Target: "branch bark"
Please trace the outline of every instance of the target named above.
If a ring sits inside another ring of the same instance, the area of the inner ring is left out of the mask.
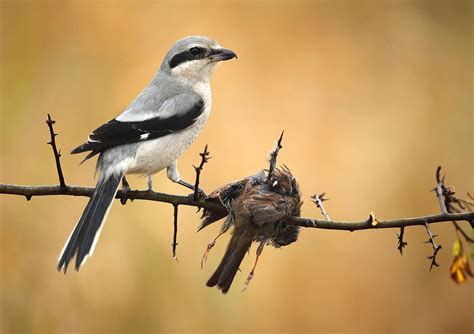
[[[63,189],[66,185],[60,162],[61,153],[58,149],[56,143],[56,139],[55,139],[58,134],[54,132],[54,130],[53,125],[54,125],[56,121],[51,118],[50,114],[48,114],[47,117],[46,123],[48,126],[51,140],[47,144],[51,145],[55,159],[56,166],[60,185]]]
[[[378,224],[374,226],[371,223],[370,219],[363,221],[350,222],[317,220],[309,218],[295,217],[291,217],[290,222],[291,224],[303,227],[336,230],[356,231],[361,230],[375,229],[398,228],[412,226],[424,226],[426,222],[430,224],[435,223],[466,220],[471,224],[471,221],[474,217],[474,212],[467,212],[463,213],[430,215],[410,218],[405,218],[390,220],[378,220]]]
[[[76,196],[91,197],[95,188],[94,187],[90,187],[67,185],[66,187],[62,187],[59,185],[27,186],[8,184],[0,184],[0,194],[6,194],[24,196],[28,200],[35,196],[53,196],[57,195]],[[225,209],[218,201],[205,199],[199,199],[195,201],[191,198],[187,196],[174,195],[150,191],[148,190],[129,190],[125,195],[120,191],[118,191],[115,198],[119,199],[142,200],[154,201],[172,204],[175,205],[184,205],[188,206],[208,208],[216,210]]]
[[[369,219],[362,221],[347,222],[341,221],[329,221],[298,217],[292,217],[289,223],[295,225],[308,228],[313,228],[352,231],[373,229],[396,228],[411,226],[423,226],[427,223],[431,224],[436,223],[458,221],[468,221],[471,225],[474,220],[474,212],[466,212],[462,213],[444,213],[411,218],[404,218],[392,220],[378,220],[378,224],[373,226]],[[156,192],[134,190],[130,190],[124,195],[119,191],[115,198],[120,199],[146,200],[167,203],[174,205],[183,205],[214,210],[228,211],[218,200],[204,199],[199,199],[195,201],[188,196],[174,195]],[[90,197],[94,191],[93,187],[74,186],[69,185],[62,189],[60,185],[30,186],[24,186],[9,184],[0,184],[0,194],[6,194],[24,196],[29,200],[35,196],[50,196],[57,195]]]

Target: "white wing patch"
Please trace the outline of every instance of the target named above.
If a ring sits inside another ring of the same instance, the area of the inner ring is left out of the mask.
[[[89,134],[87,141],[88,142],[100,142],[98,140],[94,140],[90,138],[90,136]]]
[[[149,137],[150,133],[145,133],[140,135],[140,140],[145,140]]]
[[[152,109],[148,110],[149,106],[144,106],[139,104],[135,106],[131,106],[115,119],[121,122],[140,122],[144,121],[158,117],[166,118],[174,116],[176,112],[176,103],[175,98],[170,98],[154,106],[152,106],[158,108],[155,110]]]

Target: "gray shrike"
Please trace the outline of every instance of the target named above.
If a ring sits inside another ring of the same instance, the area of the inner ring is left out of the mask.
[[[66,271],[71,259],[76,256],[75,270],[79,269],[93,252],[105,220],[121,181],[126,174],[138,174],[144,176],[149,176],[167,168],[167,177],[173,181],[194,190],[192,185],[180,179],[177,164],[178,159],[196,138],[202,129],[209,115],[211,108],[211,96],[210,79],[217,62],[238,57],[233,51],[223,48],[215,41],[207,37],[191,36],[177,41],[167,53],[157,74],[151,82],[119,116],[103,125],[92,132],[85,143],[72,150],[72,154],[90,151],[84,161],[98,154],[97,169],[99,176],[95,190],[77,224],[68,239],[59,257],[58,271]]]

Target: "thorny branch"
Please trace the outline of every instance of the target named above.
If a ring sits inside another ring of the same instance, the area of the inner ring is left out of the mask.
[[[209,156],[209,152],[207,149],[207,145],[206,145],[203,152],[198,154],[201,156],[201,162],[198,167],[194,166],[193,165],[195,172],[196,170],[196,181],[194,184],[194,197],[193,195],[194,201],[198,202],[197,201],[199,196],[199,183],[201,175],[202,169],[204,166],[204,164],[208,162],[211,157]]]
[[[404,241],[404,227],[403,225],[400,229],[400,233],[398,234],[397,235],[398,243],[397,248],[402,256],[403,254],[403,248],[408,245],[408,243]]]
[[[317,206],[321,211],[326,221],[330,221],[330,218],[325,209],[323,205],[323,202],[329,200],[325,198],[324,199],[325,193],[321,193],[323,194],[315,194],[312,196],[311,197],[312,200]]]
[[[204,164],[210,159],[208,150],[208,146],[206,145],[203,152],[199,154],[201,157],[201,161],[199,167],[193,166],[195,170],[196,174],[194,190],[193,196],[193,200],[196,204],[199,199],[199,193],[202,192],[199,187],[200,181],[200,175],[203,169]],[[178,244],[177,242],[178,222],[178,204],[173,204],[174,211],[173,218],[173,235],[172,252],[174,260],[178,261],[176,253],[176,249]],[[198,212],[200,208],[198,205]]]
[[[441,167],[442,166],[438,166],[436,173],[437,186],[433,189],[436,193],[440,208],[442,213],[449,213],[448,208],[449,204],[446,201],[448,200],[450,192],[444,185],[444,176],[442,179],[440,175]],[[429,238],[425,243],[430,243],[432,247],[433,251],[433,255],[426,257],[431,261],[429,270],[431,271],[434,266],[438,267],[439,265],[436,261],[436,257],[439,251],[441,250],[442,246],[436,244],[435,239],[436,235],[433,235],[431,231],[428,223],[425,223],[425,227]],[[447,197],[444,196],[446,193]]]
[[[427,259],[431,260],[430,268],[430,272],[432,270],[433,266],[434,266],[438,267],[439,265],[436,261],[436,257],[438,253],[441,249],[442,247],[441,245],[437,245],[434,239],[438,236],[437,235],[433,235],[429,227],[429,223],[425,221],[425,226],[429,239],[424,243],[429,243],[432,245],[433,251],[433,255],[427,257]]]
[[[270,180],[274,170],[276,166],[277,157],[279,152],[282,147],[282,141],[284,133],[284,131],[283,130],[277,142],[273,151],[271,152],[269,162],[269,166],[267,178],[267,182]]]
[[[195,202],[197,202],[199,195],[199,191],[200,175],[203,169],[204,164],[208,162],[211,157],[209,157],[208,145],[206,145],[203,152],[199,154],[201,157],[201,161],[198,167],[194,166],[193,166],[195,170],[196,174],[194,193],[193,197]]]
[[[444,176],[442,179],[440,175],[441,167],[439,165],[436,171],[436,176],[437,184],[435,188],[433,189],[436,193],[440,208],[442,213],[448,213],[446,202],[446,200],[449,198],[444,196],[445,194],[449,196],[450,191],[449,193],[448,189],[444,186]]]
[[[431,267],[437,266],[436,256],[441,247],[435,243],[434,238],[429,228],[429,224],[445,222],[454,222],[456,228],[469,243],[474,242],[461,228],[457,222],[466,220],[472,228],[474,224],[474,202],[456,198],[453,191],[444,185],[444,179],[440,175],[440,167],[438,167],[436,175],[437,185],[435,189],[442,212],[441,214],[410,218],[405,218],[390,220],[383,220],[377,219],[377,223],[373,224],[372,214],[368,220],[350,222],[336,221],[331,221],[322,205],[324,194],[314,196],[313,199],[323,213],[325,220],[299,217],[291,217],[288,223],[298,226],[310,228],[351,231],[393,228],[399,228],[398,241],[398,248],[401,254],[407,243],[403,240],[405,226],[425,226],[434,252],[433,256],[428,257],[432,260]],[[60,152],[57,148],[55,139],[57,135],[53,128],[54,121],[49,114],[47,122],[52,140],[48,143],[52,146],[59,178],[59,185],[27,186],[8,184],[0,184],[0,194],[5,194],[25,196],[28,201],[35,196],[47,196],[58,195],[91,197],[94,191],[93,187],[66,185],[60,162]],[[194,191],[194,196],[184,196],[137,190],[130,190],[126,192],[117,192],[116,199],[145,200],[173,204],[174,210],[173,257],[176,259],[178,209],[179,205],[210,209],[219,212],[227,212],[227,210],[219,201],[199,196]],[[273,172],[279,151],[282,147],[283,131],[270,157],[268,175]],[[199,179],[203,166],[209,159],[207,145],[201,156],[201,164],[196,168],[196,189],[199,189]]]
[[[297,217],[291,217],[289,223],[293,225],[309,228],[313,228],[333,230],[341,230],[353,232],[362,230],[375,229],[398,228],[412,226],[423,226],[427,223],[431,224],[435,223],[448,222],[452,220],[461,221],[469,221],[474,218],[474,212],[465,212],[467,213],[447,214],[439,214],[409,218],[405,218],[390,220],[379,220],[375,227],[370,219],[359,221],[350,222],[344,221],[333,221],[318,220],[309,218]]]
[[[290,224],[303,227],[336,230],[353,231],[373,229],[398,228],[412,226],[424,226],[426,221],[431,224],[436,223],[455,221],[466,221],[471,222],[474,218],[474,212],[464,212],[466,213],[440,214],[391,220],[378,220],[377,226],[372,226],[368,220],[350,222],[344,221],[330,221],[299,217],[291,217]],[[33,196],[50,196],[57,195],[74,196],[91,197],[94,190],[94,187],[72,186],[67,186],[66,189],[61,189],[59,185],[35,186],[27,186],[4,184],[0,184],[0,194],[6,194],[23,196],[31,199]],[[227,209],[219,202],[215,200],[204,199],[200,199],[196,202],[187,196],[174,195],[156,192],[151,193],[147,190],[131,190],[124,196],[121,192],[117,192],[116,199],[126,198],[128,199],[153,201],[178,205],[206,208],[219,211],[219,210],[226,211]]]
[[[467,210],[471,210],[474,206],[474,202],[466,200],[460,199],[454,196],[455,194],[451,187],[447,187],[444,182],[445,176],[441,177],[441,166],[438,166],[436,173],[437,186],[433,189],[436,193],[440,208],[442,213],[459,213]],[[456,221],[453,221],[454,226],[457,231],[463,236],[466,241],[470,243],[474,243],[474,241],[459,225]],[[474,222],[470,221],[472,227]]]
[[[176,253],[176,248],[178,244],[177,242],[178,222],[178,204],[173,204],[174,211],[173,218],[173,229],[174,227],[173,234],[172,252],[173,258],[174,260],[178,261]]]
[[[461,212],[468,209],[472,209],[474,206],[474,202],[458,198],[454,196],[455,194],[451,187],[447,187],[444,182],[445,176],[441,177],[441,166],[438,166],[436,173],[437,186],[433,190],[435,191],[440,204],[441,211],[450,213],[457,212]]]
[[[91,197],[95,188],[91,187],[68,185],[64,188],[62,188],[58,185],[30,186],[7,184],[0,184],[0,194],[6,194],[24,196],[27,200],[31,200],[32,197],[61,195],[72,196]],[[148,190],[130,190],[125,193],[118,191],[115,197],[117,199],[142,200],[153,201],[186,206],[209,208],[216,210],[226,210],[219,202],[206,199],[200,199],[196,202],[188,196],[167,194],[158,192],[151,192]]]
[[[47,124],[49,129],[50,135],[51,140],[47,144],[51,145],[55,159],[57,171],[58,172],[59,182],[61,188],[65,188],[66,186],[65,180],[63,174],[60,162],[61,153],[60,150],[58,151],[55,138],[58,135],[54,132],[53,125],[57,122],[51,118],[50,114],[47,114],[48,118],[46,121]]]

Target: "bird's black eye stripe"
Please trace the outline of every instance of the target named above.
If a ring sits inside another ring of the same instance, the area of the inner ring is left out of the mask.
[[[203,58],[207,56],[208,52],[206,52],[206,49],[198,47],[193,47],[188,50],[184,51],[173,56],[169,62],[170,68],[173,68],[187,61]]]

